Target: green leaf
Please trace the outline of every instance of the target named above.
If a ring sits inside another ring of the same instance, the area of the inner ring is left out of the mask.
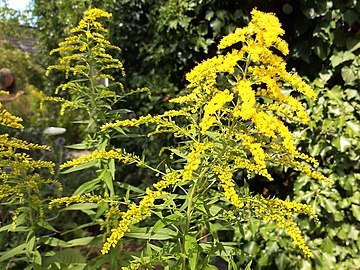
[[[351,209],[353,214],[356,219],[356,220],[360,221],[360,206],[358,205],[352,204]]]
[[[360,48],[360,40],[357,38],[356,38],[351,37],[346,40],[346,44],[347,50],[351,52],[355,51]]]
[[[252,259],[246,266],[244,270],[251,270]]]
[[[45,220],[41,220],[36,224],[41,227],[54,232],[58,232],[50,223]]]
[[[79,204],[74,204],[62,209],[61,211],[78,210],[84,210],[95,209],[99,207],[100,206],[96,203],[77,203]]]
[[[204,270],[218,270],[218,268],[216,266],[209,264],[206,266],[205,266]]]
[[[342,104],[343,100],[342,90],[340,86],[336,85],[330,90],[326,92],[324,96],[328,97],[333,100],[335,100],[337,104]]]
[[[346,129],[345,131],[348,135],[353,136],[359,136],[360,134],[360,124],[353,121],[347,121],[345,125],[346,125]]]
[[[154,224],[153,229],[153,233],[157,233],[159,229],[160,229],[171,224],[172,224],[177,221],[181,221],[185,218],[184,215],[179,212],[175,212],[175,213],[165,217],[159,220]]]
[[[32,253],[34,249],[36,240],[36,235],[35,237],[34,231],[30,231],[27,236],[26,243],[26,252],[27,256],[30,256]]]
[[[323,240],[322,247],[322,248],[325,252],[330,253],[332,252],[335,246],[334,242],[328,237],[327,237]]]
[[[350,9],[346,11],[343,16],[344,17],[344,21],[351,27],[354,23],[359,21],[359,13],[354,11]]]
[[[3,226],[0,228],[0,232],[6,231],[13,232],[26,232],[30,230],[28,226],[16,226],[14,230],[12,223],[7,225]]]
[[[360,96],[358,90],[352,89],[346,89],[345,92],[348,99],[349,100],[354,98],[358,100],[360,100]],[[359,43],[360,45],[360,42]]]
[[[326,44],[322,42],[318,42],[313,48],[313,50],[315,53],[321,60],[325,60],[326,59],[330,52],[330,47]]]
[[[186,255],[188,259],[190,267],[191,270],[196,270],[198,257],[198,246],[196,238],[193,236],[188,234],[186,235],[185,236],[185,241],[184,246]]]
[[[67,242],[57,238],[53,237],[43,237],[44,244],[55,247],[65,247],[67,244]]]
[[[44,266],[47,267],[53,263],[58,262],[63,265],[68,265],[72,264],[85,263],[86,259],[85,259],[84,255],[82,255],[79,249],[71,248],[67,249],[65,249],[60,251],[56,251],[55,255],[54,255],[50,257],[46,257],[44,260]],[[76,269],[72,267],[70,268],[65,268],[68,269]]]
[[[75,144],[66,146],[64,147],[71,149],[76,149],[80,150],[89,149],[84,143],[78,143],[80,144]]]
[[[21,254],[25,254],[26,250],[26,243],[22,244],[21,244],[10,250],[2,253],[3,254],[0,258],[0,262],[2,262],[8,259]]]
[[[356,73],[351,67],[345,66],[341,69],[341,74],[343,79],[345,82],[346,83],[351,85],[351,83],[352,85],[357,78],[358,80],[358,77]]]
[[[245,248],[244,251],[250,255],[255,256],[259,250],[259,248],[256,242],[252,241],[248,243]]]
[[[355,54],[352,53],[348,51],[343,52],[343,51],[336,53],[330,57],[330,60],[333,67],[335,67],[342,63],[343,63],[347,61],[355,59]]]
[[[290,262],[289,258],[283,253],[280,254],[280,255],[275,258],[275,263],[277,267],[278,270],[284,270],[289,269],[288,266]]]
[[[213,20],[210,24],[210,25],[216,33],[220,33],[222,25],[223,25],[223,22],[218,19]]]
[[[114,190],[113,183],[112,173],[109,171],[104,171],[99,178],[103,180],[107,187],[110,193],[110,198],[113,198],[115,194]]]
[[[85,237],[81,238],[75,239],[68,241],[66,246],[69,247],[78,246],[82,246],[90,244],[94,239],[96,237]]]
[[[51,237],[46,237],[42,238],[46,241],[43,242],[47,245],[49,245],[55,247],[67,247],[82,246],[90,244],[94,239],[96,237],[86,237],[74,239],[67,242],[57,238]]]
[[[345,152],[349,147],[350,149],[351,143],[348,137],[342,136],[338,137],[335,138],[335,139],[331,141],[331,144],[337,148],[340,152]]]
[[[139,193],[140,193],[140,194],[145,192],[145,191],[139,188],[123,182],[115,182],[115,185],[126,190],[135,191],[133,192]]]
[[[99,187],[100,181],[100,180],[98,177],[97,179],[91,180],[86,182],[78,187],[73,194],[74,195],[81,195],[85,193],[90,192],[94,190],[98,187]]]
[[[210,227],[209,229],[210,233],[213,233],[219,231],[225,231],[232,230],[232,227],[228,225],[227,227],[226,225],[219,223],[210,223]]]
[[[313,268],[310,262],[305,260],[302,260],[301,263],[301,268],[299,269],[304,270],[313,270]]]
[[[159,240],[166,240],[175,238],[178,234],[176,232],[170,229],[166,228],[159,229],[156,233],[152,233],[152,229],[150,228],[141,228],[133,226],[130,229],[130,231],[125,233],[125,236],[134,238],[138,239]]]
[[[108,203],[106,202],[103,202],[99,203],[99,204],[96,214],[95,219],[99,219],[105,212],[107,209],[108,211],[109,206],[108,208]]]
[[[212,10],[208,11],[207,10],[205,17],[206,20],[210,21],[213,17],[215,13],[213,12],[215,11],[210,11]]]
[[[115,165],[115,159],[111,159],[108,161],[109,169],[110,174],[111,172],[112,179],[115,179],[115,170],[116,172]]]

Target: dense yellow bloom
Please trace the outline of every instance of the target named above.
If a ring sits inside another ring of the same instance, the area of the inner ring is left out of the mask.
[[[300,248],[308,257],[313,257],[313,255],[309,248],[306,244],[296,223],[292,219],[295,214],[306,214],[314,217],[317,222],[316,214],[313,209],[309,206],[294,201],[290,202],[281,200],[277,198],[269,199],[259,197],[254,200],[260,200],[260,204],[250,206],[256,208],[256,212],[266,221],[272,221],[276,222],[279,227],[284,228],[293,240],[294,244]]]
[[[9,138],[9,135],[7,134],[1,134],[0,137],[0,149],[5,146],[7,147],[18,148],[26,150],[35,149],[39,149],[50,150],[50,147],[46,145],[40,145],[31,143],[15,138]]]
[[[23,128],[23,125],[19,122],[22,122],[22,118],[14,116],[9,112],[6,109],[2,108],[2,104],[0,102],[0,125],[1,125],[12,128]]]
[[[89,193],[85,193],[87,194],[80,195],[76,195],[69,197],[65,197],[54,199],[49,203],[49,209],[52,209],[54,206],[59,207],[59,205],[64,204],[65,204],[66,207],[73,203],[99,203],[105,200],[101,196],[93,195]]]
[[[256,112],[255,104],[256,102],[255,93],[252,89],[251,82],[245,79],[243,80],[240,79],[237,83],[238,84],[234,87],[233,91],[238,94],[241,99],[242,103],[240,106],[236,106],[233,111],[233,115],[236,117],[240,117],[244,120],[249,120]]]
[[[182,177],[184,182],[191,180],[192,175],[194,171],[198,168],[201,162],[200,160],[201,156],[207,149],[211,148],[212,144],[195,143],[194,148],[190,153],[188,156],[188,159],[186,164],[184,167],[183,173]]]
[[[83,79],[92,81],[92,88],[101,78],[107,78],[111,81],[116,80],[113,76],[103,73],[110,69],[119,69],[122,75],[126,75],[122,63],[117,59],[115,59],[106,51],[111,50],[120,50],[120,48],[110,43],[103,34],[107,31],[98,20],[102,18],[108,18],[112,16],[110,13],[95,8],[86,11],[83,18],[76,27],[70,31],[75,35],[65,38],[65,41],[59,43],[59,47],[51,51],[50,54],[60,53],[59,63],[48,67],[46,75],[49,75],[50,71],[54,69],[65,71],[66,77],[72,74],[75,76],[81,76]],[[72,93],[76,93],[79,98],[81,97],[85,100],[89,99],[88,87],[84,87],[84,81],[78,82],[74,81],[62,84],[56,89],[56,93],[60,90],[68,90]],[[79,102],[68,102],[63,103],[61,110],[62,114],[66,108],[83,108]],[[92,90],[101,91],[101,89],[96,87]],[[113,84],[118,85],[122,87],[120,83]],[[51,101],[58,101],[54,99]]]
[[[229,167],[220,167],[216,166],[213,170],[217,175],[220,180],[222,188],[224,189],[224,195],[234,206],[238,208],[243,208],[244,204],[240,199],[234,187],[235,185],[232,179],[233,174],[232,173]]]
[[[118,224],[116,228],[111,230],[111,234],[108,238],[101,251],[103,255],[104,254],[108,253],[111,247],[115,247],[119,241],[123,238],[126,232],[130,230],[130,224],[138,222],[147,217],[151,215],[150,211],[154,204],[155,199],[160,196],[166,194],[163,190],[178,183],[181,179],[178,174],[174,171],[173,171],[163,176],[161,180],[152,186],[157,190],[153,191],[149,188],[146,189],[146,193],[143,199],[139,203],[138,205],[132,205],[126,212],[121,214],[121,219]]]
[[[242,145],[251,152],[252,155],[255,162],[254,166],[251,171],[254,171],[259,174],[269,179],[269,180],[273,180],[271,176],[268,172],[266,166],[266,162],[268,158],[263,149],[261,143],[257,143],[254,138],[243,133],[240,137],[242,141],[241,142]]]
[[[145,217],[150,216],[151,213],[150,210],[154,203],[156,197],[161,195],[160,191],[153,192],[150,188],[147,188],[145,197],[140,201],[139,205],[134,205],[130,206],[129,210],[122,214],[122,219],[120,220],[117,228],[111,230],[111,235],[107,238],[106,242],[103,246],[101,253],[104,254],[108,253],[111,247],[115,247],[120,240],[129,229],[131,224],[137,222],[141,221]]]
[[[232,101],[233,97],[233,94],[228,91],[230,90],[226,90],[221,92],[216,93],[214,97],[204,106],[204,115],[199,125],[201,129],[201,133],[204,134],[212,125],[216,120],[215,116],[214,115],[218,110],[222,109],[224,105],[228,102]]]
[[[132,154],[128,154],[123,150],[119,149],[116,149],[112,150],[96,150],[91,153],[87,155],[85,155],[67,162],[61,165],[60,168],[63,169],[68,167],[72,167],[74,168],[87,163],[97,160],[116,159],[124,163],[125,164],[130,164],[134,163],[141,164],[142,160],[138,157]]]
[[[88,25],[89,25],[100,31],[106,32],[106,31],[101,24],[102,23],[97,22],[98,19],[102,17],[111,18],[112,14],[96,8],[94,8],[84,12],[85,17],[80,21],[78,26],[70,30],[74,33],[79,32],[80,32],[85,30],[86,32]]]
[[[101,129],[103,131],[114,128],[118,127],[131,126],[139,126],[143,124],[150,124],[152,123],[157,124],[161,124],[165,122],[169,122],[170,121],[166,119],[171,119],[171,117],[175,117],[182,116],[189,117],[190,115],[188,111],[186,110],[177,111],[175,110],[169,110],[162,115],[154,116],[149,115],[145,116],[142,116],[138,119],[133,119],[119,120],[113,123],[109,123],[102,126]]]

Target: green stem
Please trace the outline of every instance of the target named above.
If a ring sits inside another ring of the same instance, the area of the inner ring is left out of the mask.
[[[191,189],[187,196],[188,202],[187,208],[186,215],[185,227],[183,235],[183,241],[181,249],[183,254],[182,261],[182,269],[185,270],[186,268],[186,259],[185,254],[186,256],[185,243],[185,236],[188,234],[190,226],[190,222],[192,210],[193,198],[195,191],[196,185],[198,181],[194,181],[194,184]]]
[[[204,168],[201,172],[197,180],[195,180],[190,192],[187,197],[188,201],[187,209],[186,214],[185,229],[183,235],[183,243],[181,249],[183,254],[186,255],[185,246],[185,237],[188,233],[190,228],[191,214],[192,214],[193,198],[197,187],[199,182],[201,182],[201,181],[206,174],[208,170],[208,168]],[[182,269],[185,270],[186,268],[186,258],[187,257],[183,256],[182,261]]]

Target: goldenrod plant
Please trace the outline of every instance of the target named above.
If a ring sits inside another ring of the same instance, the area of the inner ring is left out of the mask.
[[[35,144],[9,136],[9,134],[1,132],[0,137],[0,199],[1,219],[0,230],[1,238],[6,241],[3,242],[1,248],[6,250],[0,250],[0,267],[3,269],[13,269],[15,262],[23,261],[27,267],[26,269],[39,269],[42,259],[39,249],[41,240],[39,230],[51,230],[53,229],[46,219],[47,208],[47,204],[54,188],[61,189],[61,186],[59,182],[51,178],[47,179],[42,176],[42,171],[47,171],[46,175],[52,175],[54,166],[53,162],[42,160],[34,160],[28,151],[37,150],[50,150],[49,146]],[[22,119],[10,113],[0,105],[0,121],[1,129],[7,128],[22,129]],[[1,91],[1,95],[7,95],[7,92]],[[13,235],[18,235],[13,242]]]
[[[63,198],[52,201],[51,205],[71,204],[89,199],[100,204],[105,201],[109,203],[109,208],[106,212],[103,227],[107,229],[107,237],[101,251],[103,255],[118,247],[125,236],[147,240],[141,256],[133,256],[130,264],[121,269],[149,269],[161,265],[167,269],[216,269],[213,265],[215,257],[219,256],[229,262],[229,269],[239,269],[239,257],[246,256],[246,252],[237,248],[236,243],[226,243],[226,233],[244,234],[243,225],[253,218],[276,224],[278,228],[284,229],[293,240],[294,245],[300,249],[307,258],[313,256],[296,222],[297,214],[309,215],[317,222],[316,214],[311,206],[292,201],[250,194],[247,184],[256,175],[274,181],[267,168],[274,166],[285,166],[294,168],[318,181],[332,182],[328,178],[317,172],[318,163],[315,159],[297,150],[295,141],[300,139],[288,129],[288,123],[306,123],[309,119],[305,109],[295,96],[284,90],[291,88],[311,100],[316,100],[316,93],[295,73],[288,72],[284,61],[280,54],[287,55],[289,51],[287,43],[281,37],[284,33],[280,23],[274,14],[253,10],[251,22],[245,28],[239,28],[221,40],[217,48],[224,53],[202,62],[187,74],[189,94],[170,100],[179,106],[179,110],[170,110],[160,115],[149,115],[134,119],[121,119],[101,125],[101,131],[109,135],[124,127],[153,126],[155,130],[147,135],[154,136],[160,133],[171,133],[179,142],[178,146],[164,148],[170,152],[174,160],[174,164],[167,164],[163,171],[148,165],[145,160],[121,149],[99,149],[88,155],[69,161],[62,165],[63,170],[69,167],[73,170],[101,160],[117,160],[124,164],[135,164],[153,171],[154,184],[145,191],[143,195],[130,200],[128,195],[124,201],[114,196],[111,201],[105,197],[88,194],[78,197]],[[90,10],[87,14],[95,12]]]
[[[148,90],[143,88],[125,92],[122,84],[116,81],[113,75],[116,71],[120,76],[125,76],[123,66],[120,60],[114,58],[109,52],[111,50],[120,51],[120,48],[111,44],[106,38],[107,31],[100,21],[103,18],[110,18],[111,14],[96,8],[85,11],[84,16],[76,27],[71,30],[72,36],[68,37],[62,42],[59,43],[59,47],[51,51],[50,54],[59,53],[58,65],[49,66],[47,70],[47,76],[53,70],[57,70],[64,71],[68,81],[60,85],[56,88],[55,95],[62,91],[67,91],[71,99],[68,99],[58,96],[44,98],[42,104],[44,107],[44,101],[61,102],[61,116],[67,111],[71,109],[85,112],[85,120],[75,122],[87,125],[85,130],[86,137],[81,143],[67,147],[78,149],[84,149],[111,150],[110,137],[105,132],[100,132],[99,127],[115,117],[117,118],[127,110],[119,109],[115,111],[113,107],[128,95],[141,92],[147,92]],[[101,183],[103,184],[104,192],[112,198],[114,194],[113,182],[115,173],[114,159],[97,163],[99,173],[97,180],[92,182],[91,186],[86,182],[84,191],[91,191]]]

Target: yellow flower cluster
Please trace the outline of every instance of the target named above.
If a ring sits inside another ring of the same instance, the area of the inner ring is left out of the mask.
[[[96,8],[86,11],[83,18],[76,27],[70,30],[75,35],[65,38],[65,41],[59,43],[59,47],[51,51],[49,54],[60,53],[59,64],[55,65],[49,66],[45,75],[49,75],[50,71],[54,69],[65,71],[67,78],[71,73],[75,76],[81,76],[86,80],[92,81],[92,87],[102,78],[107,78],[113,82],[115,77],[102,73],[109,69],[119,69],[122,75],[126,75],[122,63],[118,59],[114,59],[111,55],[106,52],[110,49],[120,50],[120,48],[111,44],[102,33],[106,33],[107,31],[98,20],[103,17],[108,18],[113,16],[109,13]],[[60,90],[69,90],[74,93],[88,99],[87,87],[81,86],[73,81],[61,85],[56,89],[56,93]],[[68,107],[75,107],[80,106],[75,103],[67,103],[62,106],[62,112]],[[95,91],[101,91],[102,89],[95,87]]]
[[[271,176],[267,171],[266,162],[269,158],[265,153],[262,147],[262,144],[255,141],[255,139],[251,136],[245,134],[241,134],[239,137],[242,139],[241,143],[244,147],[250,151],[252,155],[255,162],[254,167],[250,169],[270,180],[274,180]]]
[[[229,167],[223,167],[215,166],[213,170],[217,175],[220,180],[222,188],[224,189],[224,195],[234,206],[238,208],[243,208],[244,204],[240,199],[234,187],[235,185],[232,179],[233,174],[232,173]]]
[[[47,101],[61,103],[61,106],[60,115],[64,115],[66,108],[70,108],[77,109],[79,106],[75,102],[69,101],[63,98],[59,97],[43,97],[40,102],[40,110],[44,110],[44,105],[46,100]]]
[[[101,253],[104,254],[108,253],[111,247],[115,247],[120,240],[126,232],[130,230],[130,226],[133,222],[137,222],[141,221],[145,217],[150,216],[151,214],[150,210],[153,205],[156,198],[163,193],[159,191],[154,192],[149,188],[147,188],[145,197],[139,202],[139,205],[134,205],[130,206],[129,210],[122,214],[122,218],[119,223],[117,228],[111,230],[111,235],[107,238],[106,242],[103,246]]]
[[[102,17],[110,18],[113,14],[109,13],[97,8],[94,8],[89,10],[84,13],[84,18],[80,21],[78,26],[72,29],[71,32],[75,33],[77,32],[86,31],[90,25],[96,29],[96,30],[106,32],[107,30],[103,28],[103,27],[97,20]]]
[[[7,198],[13,203],[16,202],[23,204],[27,201],[31,203],[32,207],[36,207],[36,212],[40,217],[44,217],[44,211],[39,191],[41,186],[47,186],[51,184],[57,184],[61,191],[61,185],[58,181],[50,179],[45,180],[38,174],[34,174],[25,176],[22,172],[22,177],[18,178],[18,173],[12,181],[7,184],[0,184],[0,200]],[[20,213],[24,211],[24,207],[19,207],[14,213],[12,217],[12,225],[14,230],[16,228],[17,220]],[[6,180],[1,174],[0,177],[5,183]],[[30,215],[29,218],[33,218]],[[20,168],[23,170],[25,168]],[[21,163],[18,165],[21,166]]]
[[[120,149],[115,149],[113,150],[96,150],[91,153],[72,160],[66,162],[60,166],[60,169],[71,167],[75,168],[83,164],[89,163],[89,162],[97,160],[116,159],[120,161],[125,164],[140,163],[142,162],[140,158],[135,155],[126,153],[124,150]]]
[[[89,193],[85,193],[87,194],[77,195],[76,195],[69,197],[65,197],[54,199],[49,203],[49,209],[52,209],[55,205],[55,207],[59,207],[61,204],[65,204],[66,207],[73,203],[99,203],[104,201],[104,198],[100,197],[102,196],[93,195]]]
[[[14,194],[18,194],[16,195],[21,196],[21,193],[18,193],[18,189],[8,184],[1,184],[0,187],[0,200],[1,200]]]
[[[24,128],[22,124],[19,122],[22,122],[22,118],[14,116],[9,112],[6,109],[2,108],[2,104],[0,102],[0,125],[6,126],[7,127],[20,129]]]
[[[285,156],[277,160],[278,161],[282,164],[284,164],[292,167],[295,168],[301,172],[314,179],[320,180],[324,181],[328,183],[333,183],[333,181],[329,178],[316,171],[315,171],[309,166],[308,165],[301,162],[295,160],[289,157]],[[301,154],[297,157],[303,159],[306,161],[310,162],[314,161],[317,165],[317,161],[312,158],[307,156],[308,155]]]
[[[216,93],[212,99],[204,106],[204,114],[202,119],[199,125],[201,129],[201,133],[203,134],[212,126],[215,121],[216,123],[216,118],[214,115],[218,110],[222,109],[224,105],[228,102],[232,101],[233,97],[233,94],[228,91],[230,90],[226,90],[221,92]]]
[[[188,159],[186,164],[183,169],[182,178],[184,182],[191,180],[193,173],[199,166],[201,162],[200,158],[203,153],[208,149],[212,147],[212,143],[195,143],[194,148],[190,153],[188,156]]]
[[[112,129],[117,127],[130,126],[139,126],[143,124],[161,124],[165,122],[167,122],[168,123],[171,119],[171,117],[175,117],[182,116],[189,117],[190,115],[188,111],[189,110],[184,110],[178,111],[174,110],[170,110],[161,115],[155,116],[148,115],[146,116],[142,116],[138,119],[134,119],[118,120],[113,123],[108,123],[102,126],[100,130],[104,131],[108,129]]]
[[[235,117],[241,117],[244,121],[248,120],[253,117],[256,113],[256,107],[255,109],[256,100],[254,91],[252,89],[251,82],[246,79],[241,80],[240,77],[236,85],[233,90],[236,94],[237,92],[239,96],[240,97],[242,102],[241,106],[236,106],[233,111],[234,118]]]
[[[31,143],[15,138],[9,138],[9,135],[7,134],[1,134],[0,137],[0,151],[2,151],[1,148],[2,150],[4,146],[14,148],[22,149],[26,150],[35,149],[39,149],[50,150],[50,147],[46,145],[40,145]]]
[[[313,255],[309,248],[306,244],[296,223],[292,220],[295,214],[306,214],[314,217],[316,222],[318,220],[314,211],[310,206],[296,202],[292,201],[293,202],[284,201],[277,198],[272,198],[266,199],[262,197],[256,197],[255,201],[259,200],[259,205],[253,205],[249,207],[255,207],[256,213],[260,215],[265,221],[274,221],[280,228],[284,228],[287,232],[292,238],[295,245],[299,247],[308,257],[313,257]]]
[[[127,267],[122,267],[122,269],[120,270],[136,270],[140,268],[141,266],[141,264],[137,263],[132,263]]]
[[[101,252],[104,254],[108,253],[111,247],[115,247],[117,244],[123,237],[126,232],[130,230],[130,225],[140,221],[146,217],[151,215],[150,211],[154,204],[155,199],[160,196],[166,194],[163,190],[170,186],[173,186],[181,180],[181,179],[178,173],[173,171],[163,176],[161,180],[153,185],[156,190],[155,192],[148,188],[146,190],[146,194],[142,200],[140,201],[138,205],[132,205],[127,212],[121,214],[122,218],[118,224],[116,228],[111,230],[111,235],[107,239],[106,243],[104,244]]]
[[[49,150],[48,146],[29,143],[25,141],[15,138],[10,138],[8,134],[2,134],[0,137],[0,154],[1,156],[0,167],[5,169],[3,169],[0,174],[0,178],[5,182],[11,179],[18,178],[19,175],[24,175],[28,171],[36,169],[47,168],[52,175],[54,172],[54,163],[52,162],[41,160],[33,160],[29,154],[21,152],[17,152],[18,149],[28,150],[35,149],[44,149]],[[18,192],[13,191],[18,194],[21,190],[21,187]]]

